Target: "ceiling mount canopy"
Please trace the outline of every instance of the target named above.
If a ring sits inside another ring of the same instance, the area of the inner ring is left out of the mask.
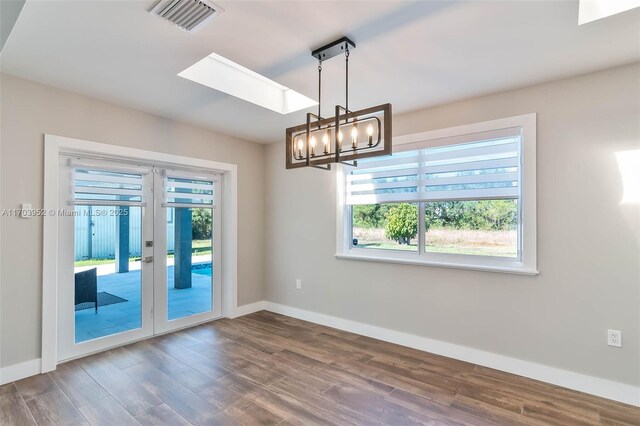
[[[327,60],[331,58],[340,54],[343,54],[347,51],[355,49],[356,44],[347,37],[343,37],[320,48],[316,49],[312,51],[312,56],[313,56],[320,61]]]
[[[357,167],[357,159],[391,154],[392,142],[392,128],[391,107],[389,103],[354,111],[349,109],[349,63],[350,51],[356,48],[355,43],[346,36],[312,51],[312,56],[318,60],[318,113],[307,113],[306,123],[286,129],[286,168],[312,167],[331,170],[331,163],[342,163]],[[324,118],[321,114],[322,62],[341,54],[345,56],[345,106],[335,105],[335,116]]]

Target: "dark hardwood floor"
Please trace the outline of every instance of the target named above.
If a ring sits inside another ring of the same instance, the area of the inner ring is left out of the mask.
[[[457,424],[472,425],[495,424],[575,424],[640,425],[640,409],[510,374],[262,311],[233,320],[221,320],[60,365],[55,372],[26,379],[0,387],[0,425],[61,424],[146,425],[255,424],[272,425],[313,424],[364,425]]]

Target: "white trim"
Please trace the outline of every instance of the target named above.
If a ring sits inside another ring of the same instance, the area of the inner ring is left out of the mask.
[[[495,369],[564,387],[632,405],[640,406],[640,387],[591,376],[472,348],[445,342],[349,320],[266,301],[263,309],[276,313],[385,341]]]
[[[393,146],[419,142],[422,143],[420,147],[438,146],[442,145],[442,141],[437,140],[441,139],[482,132],[492,132],[498,129],[505,129],[522,126],[524,122],[528,122],[536,117],[536,113],[530,113],[521,115],[458,126],[433,130],[422,132],[398,136],[394,136],[393,141]],[[429,141],[433,142],[431,145]]]
[[[236,308],[232,315],[228,316],[228,318],[236,318],[260,311],[265,309],[265,304],[268,302],[262,301],[257,302],[239,306]]]
[[[187,206],[191,208],[205,208],[211,210],[213,215],[213,228],[212,243],[214,248],[211,259],[216,266],[213,270],[210,282],[212,286],[212,310],[168,320],[168,295],[166,291],[154,291],[154,334],[169,332],[176,329],[187,327],[193,324],[220,318],[222,305],[221,300],[221,271],[225,270],[221,256],[223,237],[222,232],[223,228],[220,208],[216,209],[215,205],[224,207],[221,201],[224,188],[219,179],[213,180],[218,175],[214,174],[208,177],[194,175],[189,177],[188,172],[181,172],[183,178],[208,180],[213,183],[210,187],[213,204],[209,205],[192,204]],[[185,206],[181,203],[162,203],[163,199],[166,195],[167,176],[171,176],[166,169],[157,169],[154,173],[154,188],[158,188],[154,201],[156,206],[155,211],[156,218],[154,222],[155,229],[154,238],[154,282],[166,286],[167,278],[166,248],[167,222],[167,208]],[[162,191],[163,195],[158,198],[158,191]]]
[[[224,238],[222,254],[228,265],[222,270],[222,278],[224,298],[223,316],[237,309],[237,165],[139,149],[100,143],[52,135],[44,135],[45,162],[44,167],[44,197],[43,208],[58,211],[58,193],[59,157],[61,153],[87,155],[93,158],[106,157],[110,159],[119,159],[163,167],[187,167],[192,170],[221,172],[224,180],[224,199],[223,204]],[[44,219],[43,240],[43,255],[42,344],[41,373],[55,370],[58,355],[57,344],[58,302],[58,217],[46,215]]]
[[[153,283],[152,264],[140,263],[142,274],[140,278],[141,302],[139,317],[141,321],[140,327],[92,339],[76,342],[75,337],[76,323],[73,303],[74,297],[74,217],[57,217],[58,239],[57,255],[58,263],[58,286],[57,309],[58,314],[56,359],[58,363],[104,350],[148,337],[153,335]],[[149,202],[149,207],[140,207],[141,241],[141,258],[152,254],[151,249],[146,247],[142,241],[153,240],[153,205]],[[60,155],[59,163],[58,187],[60,188],[59,200],[60,206],[69,200],[65,188],[72,187],[75,167],[65,160],[66,156]],[[143,175],[139,183],[141,190],[139,191],[141,200],[149,200],[153,199],[152,186],[153,176],[148,173]],[[105,169],[110,164],[105,161]]]
[[[1,298],[2,290],[2,274],[1,267],[2,263],[1,259],[3,259],[2,254],[2,248],[1,250],[2,244],[1,245],[2,237],[1,239],[2,231],[2,220],[0,217],[0,321],[2,321],[1,315],[2,297]],[[2,353],[2,341],[3,343],[2,335],[2,331],[0,326],[0,353]],[[0,385],[3,384],[2,379],[3,374],[2,373],[2,368],[0,367]],[[0,166],[2,163],[2,151],[1,147],[2,145],[0,142]],[[1,193],[1,172],[0,175],[0,200],[2,200]],[[1,366],[2,357],[0,355],[0,366]]]
[[[356,260],[363,261],[392,263],[412,265],[445,268],[461,269],[465,270],[482,271],[517,274],[524,275],[538,275],[540,271],[523,268],[515,268],[508,266],[503,266],[486,264],[465,264],[454,262],[438,262],[429,260],[425,261],[418,258],[414,259],[410,259],[405,257],[401,257],[395,258],[376,255],[375,257],[370,255],[342,254],[335,254],[336,259]],[[419,254],[416,252],[416,256]]]
[[[438,253],[425,253],[422,244],[415,253],[409,252],[374,249],[364,250],[351,246],[351,233],[350,218],[348,214],[349,208],[346,204],[346,173],[344,168],[339,168],[336,178],[337,185],[336,220],[336,257],[340,258],[372,261],[391,262],[403,264],[420,265],[522,274],[527,275],[537,275],[537,255],[536,158],[537,116],[535,112],[523,115],[394,137],[394,147],[399,148],[393,152],[401,152],[407,149],[441,146],[478,133],[501,132],[515,128],[522,129],[522,139],[519,171],[521,175],[519,180],[520,202],[518,207],[520,212],[518,251],[518,258],[506,258]],[[396,195],[395,199],[410,198],[407,194]],[[381,195],[373,195],[370,202],[377,202],[373,199]],[[368,195],[359,195],[360,201]],[[461,199],[466,196],[460,190]]]
[[[222,219],[224,226],[222,238],[222,256],[227,256],[230,267],[226,268],[222,267],[221,279],[223,283],[230,284],[230,289],[223,285],[223,300],[221,312],[223,317],[230,317],[233,312],[238,308],[237,297],[237,252],[238,230],[237,199],[238,185],[237,166],[233,164],[233,170],[229,173],[225,173],[222,177],[223,181],[222,206],[223,204]],[[232,256],[230,260],[228,256]]]
[[[39,358],[0,368],[0,385],[2,385],[36,375],[41,373],[41,359]]]
[[[43,219],[43,269],[42,292],[42,327],[41,372],[43,373],[54,370],[56,366],[58,349],[57,345],[58,337],[57,326],[58,322],[58,219],[54,216],[46,215]],[[59,177],[59,155],[60,147],[57,140],[51,140],[49,135],[44,135],[44,189],[43,208],[57,210],[59,197],[58,183]]]

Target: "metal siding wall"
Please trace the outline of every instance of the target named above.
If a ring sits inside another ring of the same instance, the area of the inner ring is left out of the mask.
[[[109,206],[100,206],[98,207],[93,207],[92,226],[92,258],[115,258],[115,245],[116,223],[116,218],[113,214],[116,208]]]
[[[130,232],[129,237],[130,257],[137,257],[141,256],[142,239],[141,226],[141,207],[130,207]],[[115,236],[115,228],[114,230],[114,238]],[[115,238],[114,241],[115,244]]]
[[[74,228],[74,247],[75,259],[76,261],[88,258],[89,254],[89,222],[90,220],[87,214],[88,210],[88,206],[76,206],[75,211],[79,215],[74,218],[75,223]]]
[[[88,216],[89,206],[76,206],[79,215],[75,219],[74,233],[75,231],[75,261],[91,258],[115,258],[116,229],[117,223],[115,213],[117,207],[109,207],[101,206],[92,208],[94,214],[90,217]],[[130,231],[130,257],[140,256],[142,244],[141,237],[141,209],[138,207],[130,207],[131,220]],[[91,250],[89,246],[89,228],[91,228]],[[98,209],[103,214],[99,215],[95,214]],[[90,220],[93,226],[89,227]],[[171,244],[174,242],[172,237]]]
[[[175,230],[174,212],[174,208],[167,208],[167,252],[174,252]]]

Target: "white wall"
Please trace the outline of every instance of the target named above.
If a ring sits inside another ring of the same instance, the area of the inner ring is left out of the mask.
[[[36,209],[42,205],[43,133],[47,133],[239,164],[239,305],[266,299],[279,303],[630,384],[640,385],[640,204],[621,204],[623,186],[615,153],[640,149],[640,64],[623,67],[394,117],[394,134],[399,135],[534,112],[538,112],[538,270],[537,277],[335,259],[335,174],[316,170],[285,170],[283,144],[267,147],[5,75],[1,75],[0,198],[1,208],[17,208],[21,202],[31,202]],[[0,300],[0,367],[40,357],[42,220],[1,217]],[[606,346],[606,328],[623,330],[623,349]],[[295,290],[295,278],[303,279],[303,290]]]
[[[575,372],[640,386],[640,204],[621,204],[623,184],[616,160],[616,153],[640,149],[640,66],[636,64],[393,117],[395,136],[534,112],[538,113],[538,268],[541,275],[533,277],[506,274],[335,259],[335,216],[336,190],[334,173],[312,169],[285,170],[283,143],[267,147],[266,193],[266,297],[268,301],[461,345]],[[606,346],[607,328],[623,330],[623,349]],[[303,290],[295,290],[295,278],[303,279]]]
[[[263,300],[263,255],[262,251],[264,194],[264,147],[258,144],[133,110],[106,103],[7,75],[1,74],[0,185],[0,209],[19,208],[20,203],[31,202],[34,208],[42,208],[43,196],[43,137],[44,133],[230,163],[238,164],[238,304],[242,305]],[[0,351],[0,366],[4,367],[35,359],[40,357],[42,285],[42,219],[25,220],[15,217],[0,217],[0,225],[2,229],[0,269],[0,333],[2,340]]]

